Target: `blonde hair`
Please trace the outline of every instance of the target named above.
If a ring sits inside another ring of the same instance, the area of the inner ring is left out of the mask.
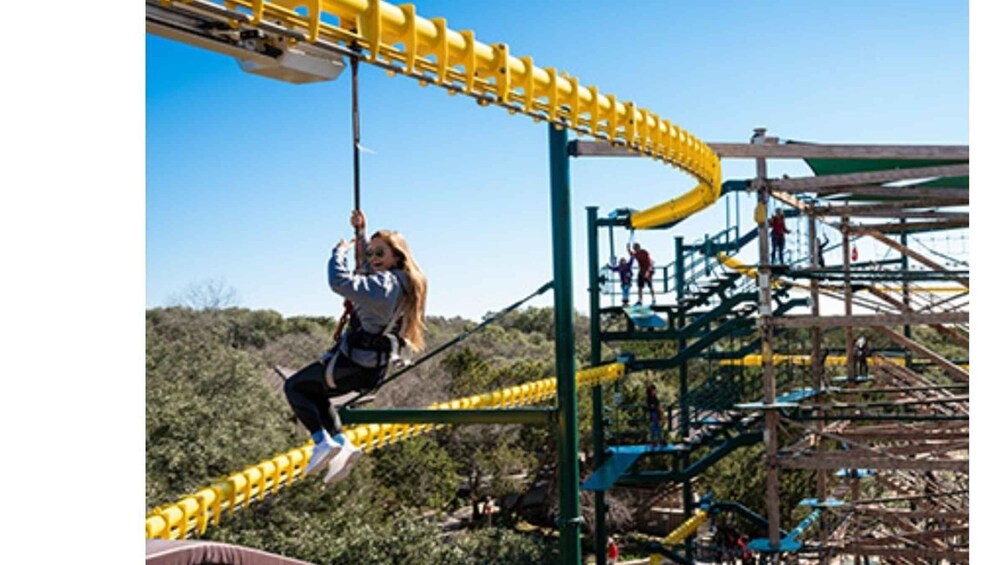
[[[380,230],[372,235],[371,240],[379,238],[385,241],[399,260],[399,268],[406,273],[411,284],[403,285],[404,293],[404,311],[401,330],[401,336],[408,340],[416,353],[424,350],[425,311],[427,287],[427,280],[419,265],[412,255],[408,245],[404,238],[399,232],[390,230]]]

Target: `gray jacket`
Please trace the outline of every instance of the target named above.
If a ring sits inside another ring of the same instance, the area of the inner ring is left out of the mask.
[[[404,296],[404,285],[410,285],[410,280],[404,271],[396,269],[379,273],[365,274],[355,274],[349,265],[347,249],[341,251],[336,248],[328,262],[328,274],[329,286],[333,291],[349,300],[352,304],[354,313],[359,320],[364,331],[377,334],[383,333],[389,324],[393,322],[395,311]],[[371,367],[377,366],[378,354],[372,351],[354,349],[351,353],[351,359],[360,366]],[[345,338],[349,332],[344,331],[338,347],[342,353],[348,355],[349,349]]]

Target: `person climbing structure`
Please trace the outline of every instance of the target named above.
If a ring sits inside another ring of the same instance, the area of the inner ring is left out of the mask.
[[[650,425],[649,432],[649,439],[651,447],[662,446],[666,445],[663,433],[662,421],[663,415],[654,384],[649,383],[646,388],[646,408]]]
[[[629,306],[630,291],[633,273],[634,256],[631,256],[630,261],[624,258],[620,258],[617,264],[612,263],[608,266],[612,271],[618,274],[620,280],[622,296],[622,306]]]
[[[817,237],[816,243],[817,245],[817,252],[818,264],[821,268],[826,266],[825,263],[824,253],[825,247],[829,244],[830,240],[824,235],[822,241]]]
[[[773,216],[770,218],[769,225],[772,246],[770,255],[772,264],[784,264],[785,234],[790,233],[785,224],[785,218],[780,208],[776,208]]]
[[[637,282],[638,286],[638,306],[642,306],[643,292],[646,285],[649,288],[653,306],[655,303],[655,296],[652,281],[654,266],[650,255],[647,250],[643,249],[639,243],[628,244],[628,251],[632,258],[637,260],[639,269]]]
[[[855,376],[864,376],[868,374],[868,359],[871,352],[866,337],[862,334],[856,342],[853,349],[854,355],[854,362]]]

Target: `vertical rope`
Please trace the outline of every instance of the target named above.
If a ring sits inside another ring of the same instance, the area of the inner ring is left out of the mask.
[[[359,108],[358,75],[359,58],[354,56],[351,60],[352,88],[352,109],[353,160],[354,190],[354,211],[361,211],[361,183],[360,160],[360,131]],[[362,244],[363,231],[358,227],[355,234],[356,240],[356,267],[357,271],[361,268],[362,260],[362,255],[359,251]]]
[[[352,56],[350,60],[351,74],[351,104],[353,163],[353,211],[361,211],[360,135],[358,79],[359,56]],[[364,234],[362,228],[356,227],[355,232],[355,272],[360,272],[362,267],[363,247],[363,238]],[[333,340],[337,342],[352,311],[352,304],[347,298],[343,303],[343,312],[333,334]]]

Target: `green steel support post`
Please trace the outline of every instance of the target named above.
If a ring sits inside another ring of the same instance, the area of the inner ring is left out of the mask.
[[[908,279],[904,277],[902,283],[902,300],[904,305],[910,309],[910,293]],[[909,270],[909,256],[905,253],[901,251],[901,267],[903,274]],[[905,349],[904,354],[906,368],[913,370],[912,363],[912,353],[910,349]],[[904,229],[900,236],[900,243],[904,248],[908,246],[908,232]],[[912,327],[906,324],[903,329],[903,333],[906,338],[912,339]],[[904,224],[907,222],[905,218],[901,218],[899,223]]]
[[[612,224],[608,226],[608,233],[610,256],[610,260],[616,261],[619,256],[619,252],[615,248],[614,227]],[[620,303],[616,295],[616,291],[618,288],[618,281],[615,280],[613,286],[615,290],[615,295],[611,297],[611,306],[613,306]],[[613,272],[609,275],[612,276]]]
[[[681,439],[689,438],[689,405],[688,360],[684,357],[679,368],[679,427]],[[677,305],[681,303],[684,298],[684,275],[682,267],[684,260],[684,245],[682,236],[675,236],[675,249]],[[694,512],[691,480],[687,477],[683,482],[684,515],[689,518]],[[687,559],[693,560],[693,536],[687,538],[685,553]],[[687,325],[685,309],[680,307],[678,325],[681,330]],[[686,350],[686,339],[681,337],[678,341],[678,353]],[[685,468],[690,465],[689,453],[683,453],[681,465]]]
[[[598,366],[601,362],[600,321],[600,292],[598,276],[599,270],[599,260],[597,214],[598,208],[590,205],[587,209],[587,223],[589,274],[590,312],[590,366]],[[593,415],[592,413],[594,469],[599,469],[605,458],[603,407],[603,386],[593,386],[592,393]],[[596,558],[596,565],[606,565],[606,541],[605,515],[606,509],[604,491],[598,489],[594,494],[595,525],[594,543]]]
[[[678,306],[682,302],[683,298],[684,281],[683,262],[683,236],[675,236],[675,287]]]
[[[574,320],[572,285],[570,166],[567,131],[551,124],[549,128],[549,145],[552,233],[552,245],[554,280],[555,352],[558,406],[558,419],[557,438],[559,458],[559,525],[561,561],[567,565],[578,565],[582,562],[580,536],[582,519],[580,515],[579,496],[577,397],[575,382]]]

